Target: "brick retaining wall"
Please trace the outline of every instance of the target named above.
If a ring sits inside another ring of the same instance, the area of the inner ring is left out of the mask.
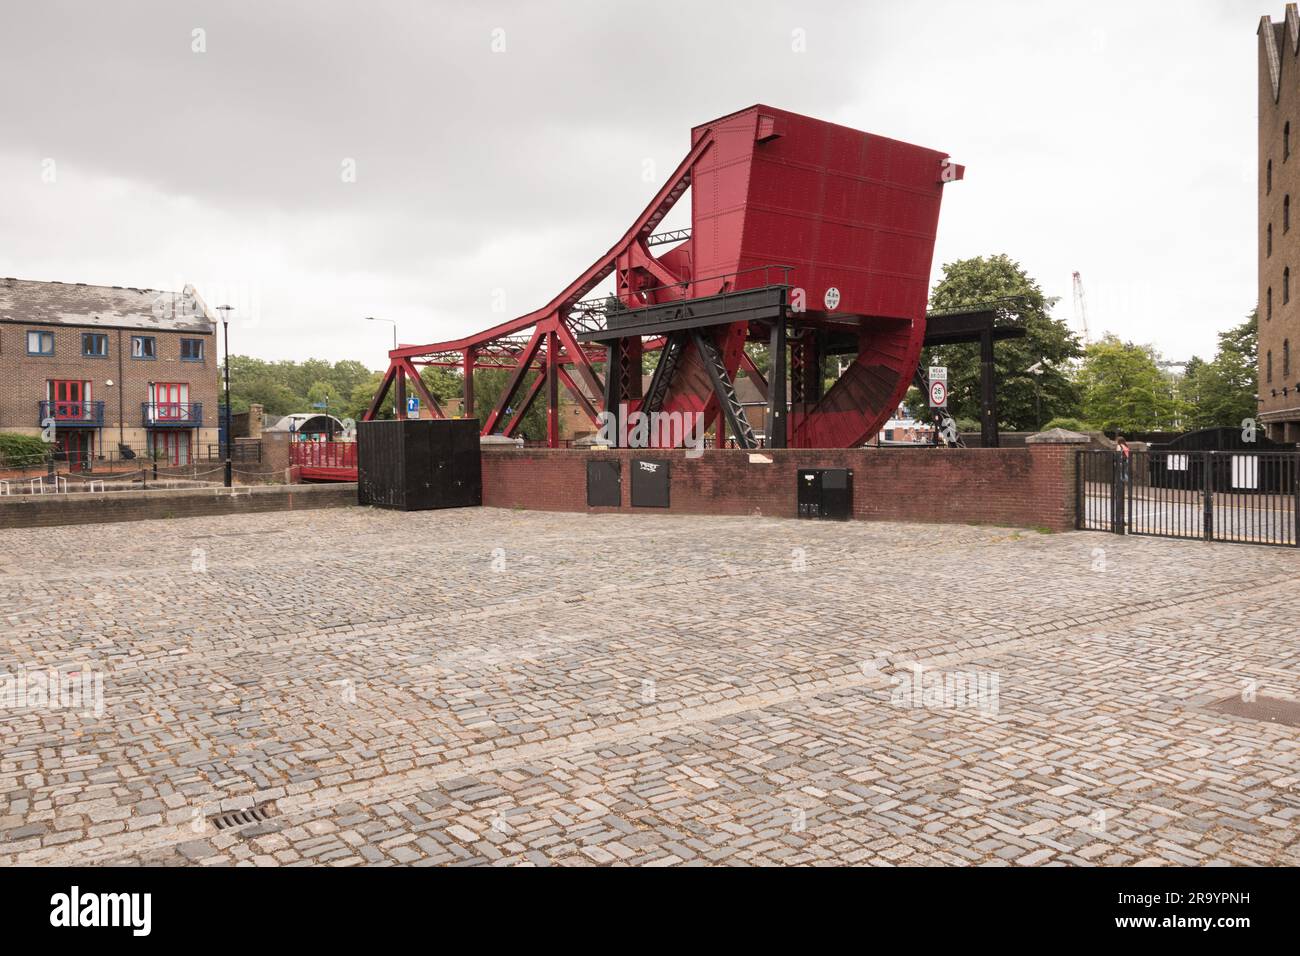
[[[982,449],[888,448],[764,451],[772,464],[750,463],[750,453],[742,450],[707,451],[691,460],[680,451],[630,450],[595,451],[485,448],[483,454],[484,505],[555,511],[663,511],[630,507],[630,459],[667,460],[671,468],[670,509],[673,513],[796,516],[796,475],[799,468],[842,467],[853,469],[853,515],[854,519],[987,524],[1067,530],[1074,528],[1074,449],[1071,445],[1045,444],[1016,448]],[[586,507],[586,461],[604,457],[622,461],[622,504],[619,509]]]
[[[166,489],[101,493],[79,493],[55,495],[14,495],[0,498],[0,528],[82,524],[224,514],[348,507],[357,505],[357,487],[354,482],[325,485],[276,485],[206,489]]]
[[[487,448],[483,452],[484,506],[555,511],[663,511],[630,507],[631,459],[640,458],[670,462],[672,513],[794,517],[796,513],[796,475],[799,468],[844,467],[853,469],[855,519],[986,524],[1066,530],[1074,528],[1074,448],[1068,445],[1048,444],[1009,449],[934,449],[930,448],[779,450],[761,452],[771,463],[750,462],[751,453],[742,450],[708,451],[691,460],[681,452]],[[158,490],[86,494],[0,497],[0,528],[93,523],[235,513],[345,507],[356,504],[356,483],[235,488]],[[586,462],[596,457],[622,461],[622,507],[591,509],[586,506]]]

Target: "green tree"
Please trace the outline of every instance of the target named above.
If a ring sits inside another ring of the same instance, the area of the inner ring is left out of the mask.
[[[1014,260],[1004,254],[955,261],[944,265],[944,276],[931,293],[931,310],[955,309],[1014,296],[1004,309],[1026,327],[1026,337],[999,341],[995,347],[995,374],[999,427],[1016,430],[1032,430],[1053,417],[1078,415],[1080,394],[1070,372],[1073,362],[1082,354],[1078,340],[1065,323],[1051,317],[1050,310],[1057,300],[1045,297],[1038,283]],[[932,347],[923,351],[922,364],[948,366],[949,412],[952,416],[980,420],[980,357],[977,343]],[[1036,376],[1027,370],[1041,361],[1042,375]],[[1034,401],[1038,389],[1038,410]]]
[[[246,356],[232,355],[230,359],[231,401],[232,409],[236,412],[246,411],[251,403],[262,404],[268,414],[279,416],[303,410],[290,386],[279,378],[272,363]]]
[[[1183,425],[1189,429],[1201,427],[1195,423],[1198,417],[1209,364],[1194,354],[1185,367],[1177,385],[1177,395],[1185,410]]]
[[[342,409],[341,395],[334,385],[327,381],[318,381],[309,387],[306,398],[308,407],[312,410],[326,411],[337,416]]]
[[[374,373],[361,362],[353,360],[345,360],[335,363],[327,379],[341,396],[349,396],[358,385],[369,381]]]
[[[514,371],[509,369],[478,369],[475,374],[475,401],[477,416],[482,424],[496,405]],[[539,393],[528,412],[524,417],[514,436],[532,440],[546,439],[546,395]],[[516,393],[512,409],[517,409],[526,398],[534,381],[539,373],[530,370],[525,376]],[[513,410],[502,414],[495,429],[499,434],[513,417]]]
[[[368,378],[354,386],[340,406],[344,411],[340,417],[351,418],[355,421],[361,421],[368,410],[383,378],[383,372],[372,372]],[[390,394],[377,413],[376,418],[389,419],[393,417],[392,412],[393,395]]]
[[[1152,347],[1121,341],[1112,334],[1088,346],[1078,379],[1082,392],[1082,418],[1104,430],[1135,431],[1156,431],[1176,428],[1183,405],[1176,397],[1173,380],[1158,367],[1159,356]]]
[[[1258,367],[1257,354],[1258,316],[1253,311],[1243,323],[1219,334],[1217,351],[1214,360],[1208,363],[1194,356],[1186,367],[1178,392],[1186,410],[1184,425],[1190,429],[1217,427],[1238,427],[1244,419],[1254,417],[1257,412],[1256,396]]]
[[[231,356],[232,406],[236,412],[245,411],[252,402],[262,404],[269,415],[277,416],[313,410],[313,403],[328,399],[331,413],[358,419],[367,410],[383,374],[368,369],[360,361],[346,360],[335,363],[317,359],[271,362],[247,356]],[[439,400],[460,394],[460,375],[455,369],[425,369],[422,376]]]
[[[440,403],[444,403],[449,400],[463,397],[463,374],[458,370],[441,366],[425,366],[420,373],[421,380],[434,398]],[[475,380],[477,384],[477,375]]]

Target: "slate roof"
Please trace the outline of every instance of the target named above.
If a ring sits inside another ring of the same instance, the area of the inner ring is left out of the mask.
[[[0,322],[206,333],[214,333],[216,317],[192,286],[188,285],[180,293],[146,289],[0,278]]]

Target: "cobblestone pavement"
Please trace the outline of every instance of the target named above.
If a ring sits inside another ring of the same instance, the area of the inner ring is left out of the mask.
[[[0,863],[199,864],[969,864],[1300,864],[1300,728],[1214,710],[1227,697],[1300,698],[1300,554],[1284,549],[1079,533],[1048,535],[991,528],[642,515],[560,515],[483,509],[414,514],[352,509],[0,532],[0,670],[12,675],[85,665],[102,677],[102,710],[34,706],[11,679],[0,718]],[[256,808],[259,820],[222,827],[225,812]]]

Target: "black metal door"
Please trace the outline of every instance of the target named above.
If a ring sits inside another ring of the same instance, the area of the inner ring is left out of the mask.
[[[797,515],[801,518],[848,520],[852,513],[852,469],[800,469],[797,473]]]
[[[589,507],[619,507],[621,503],[621,471],[620,462],[616,460],[592,460],[587,462],[587,503]]]
[[[665,460],[649,460],[633,459],[628,463],[632,473],[631,482],[631,506],[636,507],[655,507],[668,508],[670,500],[670,469],[669,462]]]
[[[821,514],[821,471],[812,469],[800,469],[797,474],[797,515],[801,518],[819,518]]]

